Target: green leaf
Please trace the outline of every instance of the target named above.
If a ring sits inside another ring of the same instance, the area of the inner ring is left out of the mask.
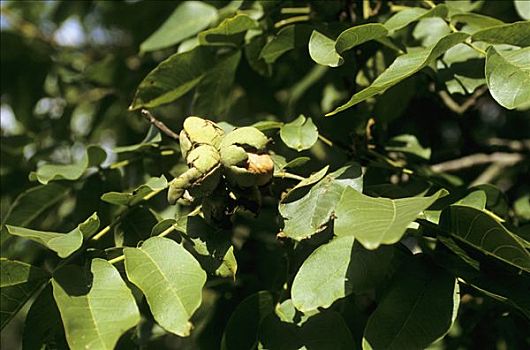
[[[461,13],[455,15],[451,17],[451,23],[455,24],[458,23],[463,23],[466,25],[462,27],[461,31],[471,34],[475,33],[485,28],[494,26],[503,25],[504,23],[499,19],[475,13]]]
[[[311,158],[307,157],[298,157],[296,158],[291,160],[284,165],[283,168],[294,168],[299,167],[305,164],[311,160]]]
[[[185,1],[180,4],[167,19],[160,28],[148,37],[140,46],[140,51],[144,52],[156,50],[168,47],[177,44],[201,31],[217,20],[217,12],[216,8],[201,1]]]
[[[69,256],[80,248],[83,242],[83,237],[89,237],[96,232],[99,227],[100,222],[96,212],[86,220],[71,231],[67,233],[61,233],[33,230],[22,227],[6,225],[8,232],[12,235],[23,237],[36,242],[56,252],[60,258],[65,258]]]
[[[459,289],[455,279],[451,275],[418,256],[402,266],[396,275],[393,283],[367,322],[363,339],[363,349],[424,349],[447,332],[456,318],[459,302]]]
[[[454,238],[479,251],[498,260],[515,267],[530,272],[530,255],[521,244],[514,234],[508,230],[491,216],[484,212],[469,206],[453,205],[441,212],[440,225],[443,230],[451,233]]]
[[[390,87],[419,71],[432,62],[450,48],[464,41],[470,35],[462,33],[452,33],[439,40],[436,44],[428,48],[411,52],[398,57],[370,86],[353,95],[349,101],[325,116],[330,116],[347,109],[358,103],[383,92]]]
[[[145,184],[140,186],[133,191],[128,193],[118,192],[110,192],[106,193],[101,196],[101,200],[112,204],[128,206],[133,205],[143,200],[145,196],[146,196],[155,191],[159,191],[167,188],[168,184],[167,180],[163,174],[161,177],[153,177],[148,180]]]
[[[140,143],[128,146],[124,146],[113,148],[113,152],[117,153],[132,152],[149,148],[154,147],[158,147],[160,142],[162,141],[161,135],[159,131],[155,126],[151,125],[145,137]]]
[[[79,179],[85,172],[89,168],[97,166],[104,162],[107,156],[105,150],[95,145],[91,145],[87,147],[86,152],[83,158],[79,163],[67,165],[45,164],[39,167],[36,172],[32,172],[29,177],[32,182],[36,180],[45,185],[50,181],[61,180],[69,180],[71,181]]]
[[[410,8],[400,11],[388,19],[384,24],[385,28],[390,32],[398,30],[403,28],[414,22],[415,22],[423,18],[432,17],[446,17],[448,13],[448,9],[446,5],[442,4],[428,10],[417,7]]]
[[[38,290],[49,280],[49,276],[45,271],[25,263],[1,258],[0,263],[0,330],[7,324],[32,296]]]
[[[280,129],[284,124],[284,123],[276,121],[270,120],[266,120],[262,121],[259,121],[251,125],[261,131],[263,131],[275,129]]]
[[[230,95],[236,72],[241,56],[241,51],[236,51],[230,54],[221,62],[212,69],[198,85],[194,98],[192,109],[194,114],[213,118],[223,113],[229,108],[231,100]]]
[[[514,0],[514,3],[516,10],[520,17],[526,20],[530,20],[530,3],[526,0]]]
[[[386,36],[388,34],[388,30],[382,24],[378,23],[369,23],[361,25],[355,26],[344,31],[340,34],[336,40],[335,45],[336,51],[340,54],[357,46],[365,42],[382,37]]]
[[[140,248],[124,248],[126,274],[130,281],[136,285],[145,295],[153,315],[158,324],[168,331],[181,336],[189,336],[192,326],[189,320],[201,303],[202,297],[202,289],[206,280],[206,275],[195,258],[180,245],[169,239],[161,237],[152,237],[144,242]]]
[[[68,344],[72,350],[83,349],[113,349],[121,335],[140,321],[140,314],[134,298],[130,290],[122,279],[117,269],[105,260],[97,258],[92,260],[91,269],[91,280],[87,280],[86,274],[77,267],[71,265],[63,268],[57,272],[52,280],[53,294],[62,318]]]
[[[337,300],[353,293],[365,292],[379,285],[392,269],[394,246],[384,246],[374,251],[367,250],[358,244],[354,244],[354,236],[345,237],[338,237],[316,249],[304,262],[297,273],[292,285],[291,294],[294,306],[299,310],[305,313],[322,308],[328,308]]]
[[[394,151],[407,153],[412,154],[421,158],[428,160],[430,159],[431,149],[422,147],[417,138],[413,135],[404,134],[396,136],[389,140],[389,141],[385,147],[386,151]]]
[[[285,224],[281,234],[297,241],[307,238],[325,229],[332,215],[339,200],[344,192],[347,188],[361,190],[362,188],[362,174],[359,165],[352,165],[340,169],[326,176],[317,184],[312,187],[307,194],[300,198],[286,203],[280,203],[279,210],[284,220]]]
[[[299,152],[311,148],[316,142],[318,138],[318,131],[311,118],[307,118],[303,115],[301,115],[291,122],[283,125],[280,130],[280,136],[283,142],[289,147],[298,151]]]
[[[524,47],[530,46],[530,21],[522,21],[513,23],[500,25],[486,28],[477,32],[472,35],[472,39],[475,41],[483,41],[494,44],[507,44]]]
[[[500,53],[491,46],[487,51],[485,71],[486,79],[487,84],[492,96],[499,104],[508,109],[513,109],[530,101],[530,89],[527,87],[530,86],[530,47],[512,51]]]
[[[299,349],[328,349],[339,350],[356,349],[352,336],[343,318],[336,312],[328,311],[310,317],[301,327],[289,322],[282,322],[275,314],[271,314],[264,318],[260,326],[259,333],[260,349],[290,350]]]
[[[312,29],[310,26],[297,24],[295,25],[290,25],[283,28],[264,46],[259,56],[264,59],[266,63],[271,64],[284,54],[296,48],[302,47],[307,45]]]
[[[240,350],[254,349],[258,342],[258,330],[260,322],[268,315],[273,312],[273,298],[269,291],[261,291],[251,295],[245,299],[239,304],[230,317],[223,334],[221,345],[222,350],[233,350],[242,349]]]
[[[334,228],[336,236],[354,236],[366,249],[374,249],[383,244],[392,244],[397,242],[401,239],[410,223],[415,220],[422,211],[426,209],[435,201],[439,198],[444,191],[440,191],[429,197],[415,197],[396,199],[394,200],[386,198],[375,198],[367,196],[353,189],[349,188],[344,191],[337,205],[335,213],[335,221]]]
[[[523,196],[514,201],[514,211],[517,216],[523,221],[530,221],[530,194],[527,194]]]
[[[246,14],[238,14],[230,18],[224,20],[216,27],[199,33],[198,37],[201,45],[222,45],[239,46],[243,41],[245,32],[258,26],[257,22]]]
[[[172,102],[185,94],[199,84],[204,77],[212,70],[219,66],[225,64],[223,57],[216,57],[215,53],[209,47],[199,46],[190,51],[175,54],[166,59],[147,75],[140,84],[130,107],[131,110],[142,108],[149,108]]]
[[[61,185],[55,183],[51,183],[46,185],[40,185],[29,189],[22,193],[16,198],[3,219],[0,240],[0,246],[2,246],[2,252],[4,252],[5,244],[10,237],[4,225],[26,226],[30,223],[46,210],[63,200],[68,193],[69,189]]]
[[[329,168],[329,166],[325,166],[325,167],[318,171],[313,173],[308,177],[302,180],[291,189],[287,191],[281,202],[287,202],[287,200],[291,194],[296,192],[297,189],[311,185],[321,180],[326,174]],[[285,167],[286,163],[281,167]]]
[[[342,65],[344,61],[342,57],[339,55],[335,49],[335,41],[329,38],[316,30],[314,30],[310,38],[309,43],[309,53],[312,59],[317,63],[325,66],[336,67]]]
[[[417,40],[421,42],[421,46],[426,47],[435,44],[439,40],[451,32],[450,28],[444,19],[437,17],[428,17],[420,20],[413,30],[413,37]]]

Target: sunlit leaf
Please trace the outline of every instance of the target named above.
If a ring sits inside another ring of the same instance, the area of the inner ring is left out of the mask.
[[[258,23],[246,14],[238,14],[234,16],[223,20],[218,26],[202,32],[199,35],[199,41],[201,45],[231,45],[236,46],[241,44],[243,40],[246,31],[257,27]]]
[[[144,293],[152,313],[157,323],[169,332],[182,336],[189,336],[192,326],[190,318],[201,303],[202,297],[202,288],[206,280],[206,275],[195,258],[183,247],[170,239],[159,237],[152,237],[144,242],[140,248],[124,248],[125,266],[128,278],[133,283]]]
[[[376,23],[368,23],[361,25],[355,26],[344,31],[340,34],[336,40],[335,45],[335,49],[339,54],[344,52],[348,50],[365,42],[387,35],[388,31],[382,24]]]
[[[318,138],[318,131],[311,118],[307,118],[303,115],[301,115],[291,122],[283,125],[280,130],[280,135],[282,140],[287,146],[300,152],[300,151],[308,149],[314,145]]]
[[[486,28],[476,32],[472,36],[473,41],[483,41],[494,44],[507,44],[524,47],[530,46],[530,21],[522,21],[513,23],[500,25]]]
[[[157,128],[151,125],[144,139],[140,143],[128,146],[122,146],[114,148],[113,151],[116,153],[133,152],[135,151],[153,147],[157,147],[162,140],[160,132]]]
[[[49,280],[48,274],[44,271],[40,269],[23,262],[0,258],[0,265],[0,330],[4,327],[34,294],[38,290]]]
[[[160,177],[153,177],[148,180],[145,184],[140,186],[130,193],[126,192],[110,192],[106,193],[101,196],[101,200],[113,204],[126,206],[135,204],[142,200],[151,193],[165,189],[168,185],[167,179],[163,175]]]
[[[147,38],[140,46],[140,50],[144,52],[157,50],[177,44],[185,39],[194,35],[206,28],[217,19],[217,11],[215,7],[200,1],[185,1],[178,6],[162,25],[162,26]]]
[[[520,17],[526,20],[530,20],[530,2],[529,2],[525,0],[514,0],[514,3],[516,10]]]
[[[403,28],[410,24],[419,20],[423,18],[432,17],[446,17],[448,13],[448,9],[446,5],[442,4],[428,10],[418,7],[412,7],[399,12],[394,15],[387,20],[384,24],[385,27],[389,32],[398,30]]]
[[[530,47],[522,49],[500,53],[491,46],[487,52],[485,74],[488,87],[494,99],[505,108],[512,109],[527,103],[530,101],[530,89],[527,87],[530,86]]]
[[[264,59],[266,63],[271,64],[284,54],[296,48],[306,46],[312,31],[311,27],[304,25],[290,25],[283,28],[264,46],[259,56]]]
[[[318,64],[332,67],[336,67],[343,64],[344,60],[335,50],[335,42],[334,40],[315,30],[314,30],[310,38],[309,43],[309,53],[312,59]]]
[[[396,199],[394,200],[386,198],[375,198],[367,196],[351,188],[347,188],[342,195],[336,207],[334,228],[336,236],[354,236],[362,245],[368,249],[374,249],[383,244],[392,244],[398,242],[403,236],[409,224],[416,219],[421,212],[426,209],[439,198],[443,191],[438,192],[429,197],[415,197]]]
[[[430,159],[431,149],[422,147],[417,138],[413,135],[404,134],[396,136],[389,140],[389,141],[385,147],[386,151],[395,151],[407,153],[412,154],[421,158],[426,159]]]
[[[28,229],[23,227],[6,225],[8,232],[12,235],[23,237],[36,242],[54,251],[62,258],[66,258],[81,247],[84,237],[88,237],[95,233],[99,227],[100,222],[96,212],[92,216],[68,233],[62,233],[43,231]]]
[[[72,350],[93,348],[112,350],[123,333],[140,321],[139,311],[131,291],[122,279],[118,271],[108,261],[101,259],[92,259],[90,277],[77,267],[72,265],[64,267],[55,274],[52,280],[53,294],[61,315],[68,343]]]

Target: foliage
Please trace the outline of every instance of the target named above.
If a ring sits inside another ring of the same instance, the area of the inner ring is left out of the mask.
[[[2,347],[29,349],[255,349],[378,349],[529,348],[530,290],[530,113],[530,17],[528,1],[399,1],[365,0],[307,1],[70,1],[36,2],[2,1],[1,253],[0,268]]]

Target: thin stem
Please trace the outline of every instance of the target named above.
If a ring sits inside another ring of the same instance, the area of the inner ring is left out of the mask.
[[[130,164],[131,162],[132,161],[128,159],[126,160],[125,160],[117,162],[110,164],[109,168],[111,169],[115,169],[124,167]]]
[[[486,52],[475,45],[473,43],[465,41],[464,44],[465,44],[479,53],[485,56],[486,56]],[[457,33],[455,32],[459,32],[459,31],[454,25],[451,21],[447,21],[447,23],[452,32]]]
[[[281,14],[309,14],[311,10],[312,9],[308,6],[304,7],[289,7],[283,8],[280,10]]]
[[[332,141],[325,137],[320,134],[318,134],[318,139],[319,139],[324,143],[331,147],[335,146],[334,145]]]
[[[311,16],[307,15],[302,15],[300,16],[295,16],[276,22],[274,25],[275,28],[279,28],[286,25],[299,22],[304,22],[309,20]]]
[[[121,255],[117,257],[107,261],[111,264],[114,264],[121,261],[125,260],[125,256],[123,255]]]
[[[177,141],[179,140],[179,138],[178,134],[165,125],[165,124],[152,115],[147,109],[142,109],[141,111],[141,115],[145,118],[153,125],[156,127],[165,134],[171,138]]]
[[[108,232],[110,231],[111,227],[111,225],[107,225],[106,227],[101,230],[95,235],[92,238],[92,240],[96,241],[100,239],[102,237]]]
[[[300,181],[305,180],[305,178],[301,176],[294,174],[286,172],[279,172],[275,174],[274,173],[274,177],[281,178],[287,178],[296,180]]]

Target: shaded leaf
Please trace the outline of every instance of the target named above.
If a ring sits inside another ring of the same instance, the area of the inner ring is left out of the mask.
[[[168,331],[181,336],[189,336],[192,326],[190,318],[201,303],[202,297],[202,289],[206,280],[206,275],[195,258],[180,245],[169,239],[161,237],[151,237],[142,244],[141,248],[124,248],[126,274],[130,281],[136,285],[145,295],[153,315],[158,324]]]
[[[86,152],[83,158],[79,163],[66,165],[60,164],[46,164],[39,166],[36,172],[32,172],[29,177],[31,181],[37,180],[42,184],[46,184],[51,181],[60,180],[77,180],[83,175],[88,168],[95,167],[104,162],[107,156],[106,152],[101,147],[94,145],[87,146]]]
[[[530,47],[512,51],[500,53],[491,46],[487,51],[485,72],[487,84],[493,98],[502,106],[509,109],[513,109],[530,102],[530,89],[527,87],[530,86]]]
[[[156,50],[168,47],[177,44],[201,31],[217,20],[217,8],[201,1],[185,1],[180,4],[167,19],[163,24],[140,45],[140,50],[144,52]]]
[[[244,38],[245,32],[258,26],[257,22],[246,14],[238,14],[230,18],[223,20],[218,26],[199,33],[198,37],[201,45],[230,45],[237,46],[241,44]]]
[[[130,290],[122,279],[118,271],[108,261],[101,259],[93,259],[91,265],[91,275],[89,279],[81,269],[71,265],[63,268],[56,273],[52,280],[53,294],[62,318],[64,328],[69,347],[73,350],[82,349],[113,349],[121,335],[140,321],[140,314],[134,298]]]
[[[31,265],[18,261],[16,261],[0,258],[0,330],[7,324],[32,296],[38,290],[49,280],[48,274],[44,271]]]
[[[293,121],[282,126],[280,130],[280,136],[282,140],[287,146],[300,152],[300,151],[308,149],[314,145],[318,138],[318,131],[311,118],[307,118],[303,115],[301,115]]]
[[[165,189],[168,185],[167,180],[163,174],[161,177],[153,177],[148,180],[145,184],[138,187],[132,192],[110,192],[106,193],[101,196],[101,200],[112,204],[128,206],[133,205],[139,202],[144,199],[144,197],[148,195],[154,191],[159,191]]]
[[[325,166],[325,167],[318,171],[313,173],[308,177],[302,180],[286,193],[281,202],[286,202],[288,198],[292,193],[296,192],[297,189],[311,185],[321,180],[326,174],[329,168],[329,166]],[[282,166],[285,167],[285,165]]]
[[[463,23],[466,25],[462,27],[461,31],[471,34],[475,33],[480,30],[490,27],[504,24],[501,20],[491,17],[474,13],[462,13],[451,16],[451,23]]]
[[[161,135],[158,129],[155,126],[151,125],[150,126],[146,136],[140,143],[128,146],[123,146],[114,148],[113,151],[116,153],[132,152],[149,148],[153,147],[157,147],[162,140]]]
[[[398,57],[370,86],[353,95],[348,102],[337,108],[333,111],[325,115],[330,116],[349,108],[358,103],[377,94],[384,92],[385,90],[417,72],[432,62],[450,48],[464,41],[468,36],[468,34],[460,33],[452,33],[439,40],[436,44],[431,47],[421,50],[411,52]]]
[[[162,62],[144,78],[137,90],[130,109],[148,108],[172,102],[185,94],[199,84],[202,79],[213,69],[218,65],[224,64],[223,59],[216,56],[210,48],[202,46],[198,46],[192,50],[181,53],[174,54]]]
[[[396,275],[393,283],[367,322],[363,339],[363,349],[424,349],[447,332],[456,318],[460,298],[458,285],[453,277],[442,269],[435,266],[417,257],[402,266]]]
[[[332,215],[339,200],[348,187],[352,190],[362,190],[362,175],[360,167],[355,165],[340,168],[340,169],[326,176],[310,189],[308,193],[299,199],[284,203],[280,203],[279,210],[284,220],[285,224],[281,234],[298,241],[309,237],[316,233],[325,229]]]
[[[530,21],[522,21],[513,23],[500,25],[486,28],[476,32],[472,36],[473,41],[483,41],[494,44],[507,44],[524,47],[526,46],[530,46]]]
[[[305,164],[312,159],[308,157],[298,157],[296,158],[291,160],[284,165],[283,168],[292,168],[299,167]]]
[[[448,13],[448,9],[446,5],[441,4],[429,10],[417,7],[410,8],[400,11],[388,19],[384,24],[385,28],[390,32],[398,30],[403,28],[410,24],[423,18],[432,17],[446,17]]]
[[[340,34],[336,40],[335,45],[335,49],[339,54],[351,49],[356,46],[368,41],[388,35],[388,30],[382,24],[376,23],[368,23],[361,25],[355,26],[344,31]]]
[[[284,54],[296,48],[306,46],[313,29],[309,26],[301,24],[294,25],[290,25],[283,28],[264,46],[259,56],[264,59],[266,63],[271,64]]]
[[[273,312],[273,299],[271,294],[266,291],[261,291],[251,295],[241,302],[234,311],[230,317],[224,331],[221,343],[221,349],[232,350],[242,349],[240,350],[253,349],[257,345],[258,339],[258,330],[260,322],[268,315]]]
[[[336,236],[354,236],[362,245],[368,249],[374,249],[383,244],[392,244],[397,242],[401,239],[410,223],[415,220],[422,211],[426,209],[439,198],[444,191],[440,191],[429,197],[415,197],[396,199],[394,200],[386,198],[375,198],[367,196],[353,189],[349,188],[345,190],[336,207],[334,228]]]
[[[492,217],[488,214],[472,207],[457,205],[453,205],[442,212],[440,220],[440,227],[446,231],[451,233],[453,237],[462,242],[487,255],[520,269],[530,272],[530,255],[513,233],[509,231]]]
[[[367,250],[358,244],[354,244],[354,236],[338,237],[316,249],[304,262],[300,268],[293,282],[291,293],[294,306],[299,310],[305,313],[320,308],[328,308],[334,301],[347,296],[354,292],[364,292],[376,287],[390,273],[393,260],[394,248],[390,246],[384,246],[374,251]]]
[[[8,232],[13,235],[26,238],[36,242],[54,251],[62,258],[66,258],[81,247],[84,237],[89,237],[95,233],[99,227],[100,222],[96,212],[94,214],[70,232],[66,233],[62,233],[43,231],[28,229],[23,227],[6,225]]]
[[[385,147],[386,151],[395,151],[407,153],[412,154],[419,157],[427,160],[430,159],[431,149],[422,147],[417,138],[413,135],[404,134],[396,136],[389,140],[389,141]]]
[[[332,67],[336,67],[342,65],[344,61],[342,57],[339,55],[335,49],[335,41],[329,38],[323,34],[315,30],[314,30],[310,38],[309,43],[309,53],[312,59],[318,64]]]

